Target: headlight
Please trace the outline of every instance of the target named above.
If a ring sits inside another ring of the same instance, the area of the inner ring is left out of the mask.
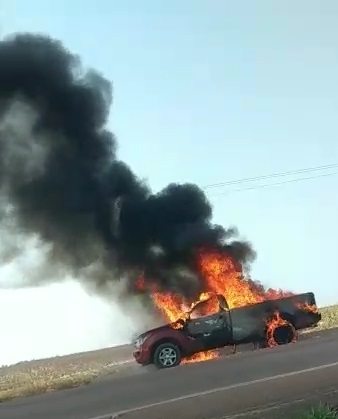
[[[134,344],[136,348],[140,348],[146,340],[147,339],[149,335],[147,335],[141,336],[143,335],[139,336],[136,340]]]

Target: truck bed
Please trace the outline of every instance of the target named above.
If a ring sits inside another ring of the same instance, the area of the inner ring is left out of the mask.
[[[320,314],[310,311],[305,307],[316,306],[315,298],[313,292],[308,292],[274,300],[269,300],[243,307],[235,308],[231,310],[231,314],[233,329],[233,337],[235,341],[252,341],[255,337],[260,338],[268,318],[272,317],[277,310],[284,318],[292,323],[296,330],[302,329],[315,326],[319,322],[321,318]]]

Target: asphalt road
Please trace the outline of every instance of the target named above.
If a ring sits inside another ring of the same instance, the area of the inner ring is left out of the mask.
[[[338,330],[333,330],[287,346],[241,353],[216,360],[201,363],[185,365],[165,371],[158,371],[132,365],[130,370],[125,376],[111,377],[81,388],[56,392],[14,401],[0,405],[0,419],[93,419],[101,416],[105,419],[116,417],[127,419],[172,419],[206,419],[247,417],[272,418],[277,419],[279,414],[287,409],[295,409],[317,399],[338,397]]]

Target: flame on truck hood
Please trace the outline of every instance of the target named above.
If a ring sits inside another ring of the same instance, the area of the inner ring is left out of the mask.
[[[185,320],[193,310],[196,305],[202,301],[207,301],[208,303],[202,305],[202,311],[197,314],[211,314],[215,312],[218,302],[211,297],[217,294],[225,295],[230,309],[244,306],[264,301],[268,299],[276,299],[293,295],[291,292],[287,292],[280,290],[266,289],[258,282],[245,278],[243,275],[241,266],[230,257],[216,251],[209,252],[199,252],[197,259],[198,267],[204,283],[204,289],[197,300],[192,303],[186,300],[180,295],[169,292],[161,292],[154,286],[149,286],[148,291],[154,304],[163,315],[167,322],[174,328],[180,329],[180,322],[176,321],[180,319]],[[197,354],[185,362],[195,362],[214,358],[218,356],[218,351],[208,351],[208,352]],[[146,286],[141,276],[138,285],[140,289]]]

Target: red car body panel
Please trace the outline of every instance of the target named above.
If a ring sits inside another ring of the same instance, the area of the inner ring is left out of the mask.
[[[162,341],[175,343],[180,349],[182,353],[186,356],[190,354],[195,353],[198,349],[195,341],[190,337],[182,330],[173,328],[168,325],[165,325],[158,328],[153,329],[148,331],[141,336],[146,336],[146,338],[142,344],[134,349],[133,355],[136,362],[142,365],[147,365],[152,363],[152,358],[155,347],[159,345]]]

